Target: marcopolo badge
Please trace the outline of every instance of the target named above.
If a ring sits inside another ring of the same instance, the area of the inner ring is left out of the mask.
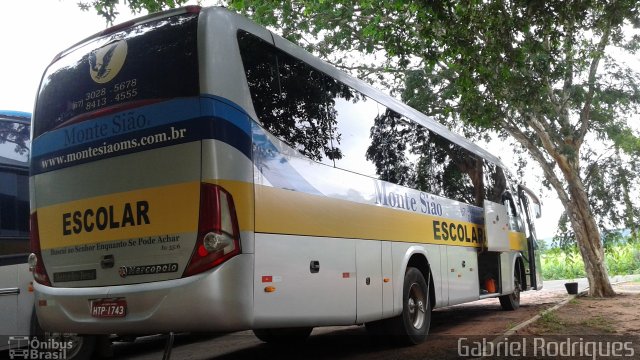
[[[111,81],[119,72],[123,66],[127,55],[127,44],[125,40],[118,40],[120,41],[111,42],[94,51],[89,54],[90,74],[94,82],[102,84]]]

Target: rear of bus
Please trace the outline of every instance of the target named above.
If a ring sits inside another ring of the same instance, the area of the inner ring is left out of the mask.
[[[56,57],[44,73],[35,107],[30,182],[32,192],[30,265],[36,281],[36,310],[43,329],[88,334],[135,334],[171,331],[223,331],[249,328],[253,306],[252,279],[253,255],[243,250],[241,235],[249,227],[252,199],[244,190],[252,188],[249,119],[239,107],[221,97],[204,93],[201,86],[202,60],[200,49],[211,38],[203,36],[200,7],[190,7],[149,16],[114,27],[81,42]]]

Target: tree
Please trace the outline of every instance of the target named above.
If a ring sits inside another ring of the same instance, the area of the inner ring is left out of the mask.
[[[569,1],[450,1],[428,2],[392,0],[388,1],[303,0],[286,2],[247,0],[230,0],[229,5],[263,24],[277,28],[286,37],[340,66],[370,80],[385,71],[398,84],[404,84],[401,95],[405,102],[448,125],[459,123],[470,125],[465,131],[491,131],[513,138],[541,168],[548,186],[554,189],[563,205],[582,256],[592,296],[613,296],[614,292],[609,282],[596,213],[600,202],[608,197],[607,187],[589,193],[586,180],[597,159],[585,155],[591,151],[598,153],[598,143],[622,153],[621,162],[640,157],[640,140],[626,122],[628,114],[637,113],[640,97],[638,73],[613,58],[609,50],[615,48],[628,54],[636,54],[640,43],[640,36],[625,36],[625,29],[640,27],[640,4],[634,0],[609,1],[601,0]],[[363,62],[366,57],[360,57],[358,62],[347,63],[345,52],[359,52],[384,56],[383,64],[371,65]],[[628,178],[621,193],[633,194],[638,187],[637,178]],[[172,1],[139,0],[137,4],[172,5]],[[108,4],[115,0],[97,0],[94,4]],[[305,42],[306,36],[315,36],[319,41]],[[633,211],[624,210],[628,220]]]
[[[30,126],[25,124],[8,121],[0,121],[0,145],[7,143],[15,145],[13,150],[16,154],[23,155],[28,154],[29,150],[29,145],[26,143],[29,141],[30,133]]]
[[[120,4],[121,0],[88,0],[90,1],[79,0],[78,5],[81,10],[88,11],[93,8],[97,14],[105,18],[107,24],[113,24],[116,18],[119,13],[116,8]],[[150,13],[160,11],[164,9],[183,5],[189,0],[123,0],[122,2],[134,13],[139,13],[144,10]]]

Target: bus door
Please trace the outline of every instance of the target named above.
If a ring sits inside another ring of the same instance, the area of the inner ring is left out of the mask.
[[[542,289],[541,260],[538,251],[537,237],[535,231],[533,215],[536,219],[541,217],[541,202],[537,196],[529,189],[523,185],[519,185],[518,190],[522,212],[525,218],[525,232],[527,239],[526,261],[525,268],[528,283],[534,289],[538,290]]]

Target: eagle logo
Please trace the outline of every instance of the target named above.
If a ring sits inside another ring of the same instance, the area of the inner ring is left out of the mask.
[[[125,40],[121,40],[119,41],[109,43],[94,51],[89,54],[90,75],[95,82],[100,84],[109,82],[116,76],[123,67],[127,54],[127,44]]]
[[[119,269],[119,273],[120,277],[125,278],[128,274],[128,270],[126,266],[121,266]]]

